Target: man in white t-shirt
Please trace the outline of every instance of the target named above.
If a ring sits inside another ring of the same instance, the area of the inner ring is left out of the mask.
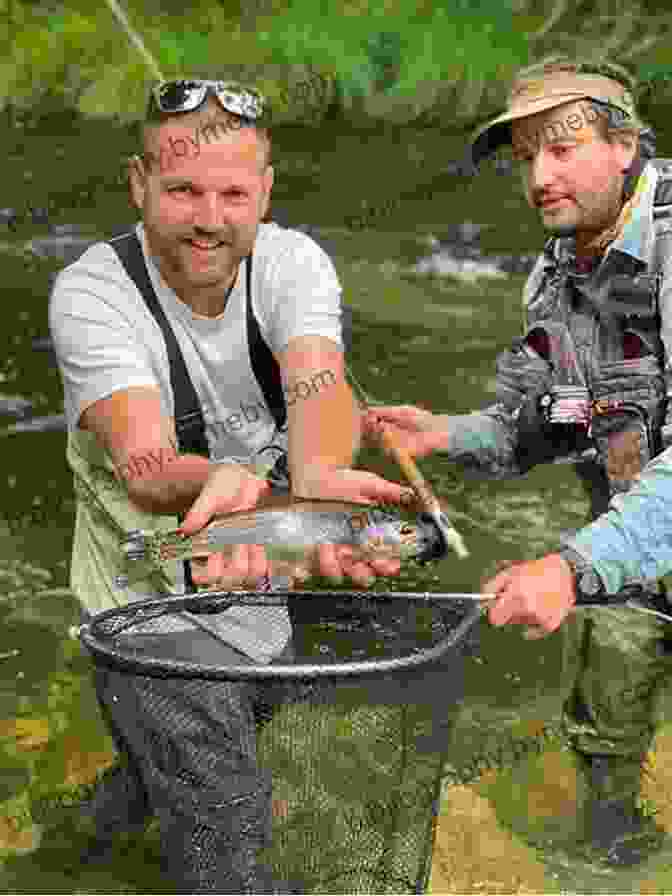
[[[273,180],[268,133],[255,119],[260,98],[256,94],[196,81],[169,83],[153,91],[143,135],[144,151],[130,166],[131,196],[143,219],[133,235],[93,246],[58,276],[50,301],[50,326],[63,379],[68,427],[67,457],[74,474],[77,510],[70,583],[86,614],[95,613],[149,593],[175,591],[191,585],[181,563],[171,569],[143,568],[130,582],[120,540],[133,528],[173,529],[180,514],[185,533],[197,532],[215,514],[253,507],[271,491],[262,471],[284,459],[294,496],[402,504],[409,491],[370,473],[349,469],[360,438],[360,413],[345,379],[339,282],[328,255],[305,234],[261,222],[268,209]],[[225,682],[150,678],[98,666],[95,680],[100,701],[124,761],[89,810],[99,838],[155,812],[160,820],[166,869],[183,892],[268,892],[269,883],[248,845],[263,845],[271,797],[255,763],[254,732],[240,720],[251,717],[245,687]],[[237,662],[272,662],[286,649],[292,630],[284,608],[237,608],[222,614],[219,625]],[[194,584],[254,585],[272,571],[261,546],[239,545],[228,559],[220,554],[191,569]],[[397,561],[362,562],[350,548],[322,545],[316,572],[367,586],[374,576],[398,573]],[[168,356],[180,353],[204,421],[196,450],[183,450],[190,432],[176,425],[175,368]],[[207,861],[193,845],[204,829],[210,844]],[[135,248],[135,270],[121,252]],[[166,754],[174,758],[172,770],[164,765]]]

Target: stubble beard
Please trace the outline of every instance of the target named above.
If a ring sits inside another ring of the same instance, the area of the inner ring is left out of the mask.
[[[225,237],[226,242],[214,252],[209,262],[205,259],[199,264],[191,254],[192,250],[188,241],[189,237],[181,236],[165,236],[160,238],[162,266],[170,278],[188,292],[192,290],[227,288],[239,265],[241,256],[235,235],[231,234]],[[203,236],[202,241],[206,243],[214,240]]]
[[[554,237],[574,237],[577,241],[588,242],[613,225],[618,217],[622,207],[620,188],[617,193],[616,188],[605,198],[598,195],[592,197],[587,212],[585,204],[579,204],[573,200],[571,205],[563,209],[560,213],[567,216],[569,220],[560,220],[556,222],[551,219],[548,223],[544,220],[543,209],[539,209],[542,215],[542,223],[547,233]]]

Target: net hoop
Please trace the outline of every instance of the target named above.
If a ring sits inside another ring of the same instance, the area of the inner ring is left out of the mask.
[[[355,677],[414,669],[442,658],[456,645],[462,641],[480,616],[483,607],[476,603],[470,605],[462,620],[435,646],[417,649],[407,657],[346,662],[315,663],[269,664],[250,663],[203,667],[203,665],[182,660],[168,660],[145,656],[140,660],[109,644],[101,632],[101,625],[114,617],[135,616],[141,611],[138,622],[143,621],[142,615],[152,618],[166,614],[189,610],[194,607],[195,595],[186,595],[134,601],[124,606],[100,612],[80,627],[79,638],[84,645],[98,660],[139,674],[162,677],[201,678],[219,680],[246,680],[273,679],[284,680]],[[432,597],[440,598],[441,594],[402,592],[292,591],[278,591],[265,594],[253,592],[209,592],[198,597],[218,601],[229,605],[264,606],[285,604],[289,598],[336,598],[371,602],[377,599],[414,598],[430,604]]]

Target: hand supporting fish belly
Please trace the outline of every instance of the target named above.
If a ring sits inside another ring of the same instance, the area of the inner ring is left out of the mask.
[[[187,537],[178,531],[149,533],[139,530],[130,533],[122,545],[128,561],[144,560],[160,564],[170,561],[202,557],[228,550],[239,544],[255,544],[263,546],[270,560],[290,565],[299,578],[311,569],[319,546],[328,544],[353,546],[362,559],[388,557],[403,560],[416,559],[422,562],[444,556],[447,549],[447,539],[434,520],[426,514],[420,514],[414,523],[404,521],[394,514],[368,506],[335,501],[296,501],[284,506],[235,513],[216,518],[199,532]]]

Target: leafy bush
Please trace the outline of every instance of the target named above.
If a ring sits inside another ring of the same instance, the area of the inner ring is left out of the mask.
[[[318,120],[333,103],[350,119],[474,123],[503,104],[506,86],[515,70],[550,52],[608,56],[637,70],[655,86],[656,102],[670,101],[672,79],[664,80],[672,68],[669,46],[670,18],[650,0],[582,0],[570,5],[569,0],[453,0],[443,5],[422,0],[347,0],[336,9],[324,0],[262,0],[245,6],[242,18],[240,3],[197,0],[186,9],[178,4],[124,0],[130,21],[146,48],[146,57],[130,43],[105,1],[70,0],[44,5],[21,0],[5,0],[5,14],[0,23],[0,106],[31,107],[49,92],[88,116],[116,117],[126,122],[142,117],[148,88],[158,70],[167,78],[186,74],[251,79],[269,95],[277,121]],[[299,85],[320,84],[320,90],[299,91]]]

